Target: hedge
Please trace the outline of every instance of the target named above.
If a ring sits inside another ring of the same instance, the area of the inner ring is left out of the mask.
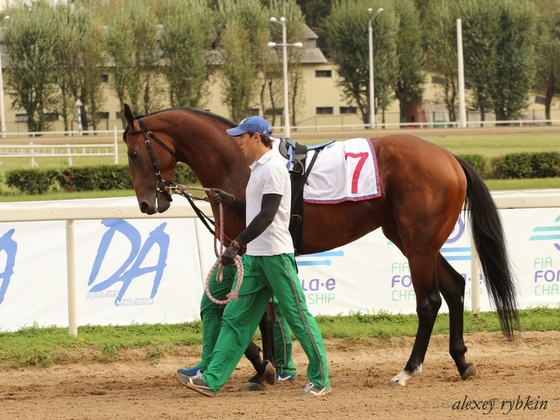
[[[86,167],[72,167],[61,170],[47,169],[22,169],[7,171],[5,177],[5,181],[8,186],[17,189],[20,193],[33,194],[41,194],[52,191],[92,191],[99,190],[132,189],[132,183],[129,165],[99,165]],[[479,154],[459,155],[463,159],[470,163],[484,179],[510,179],[560,177],[560,152],[539,152],[537,153],[514,153],[488,159]],[[179,162],[176,167],[173,182],[177,184],[197,184],[197,178],[188,166]]]
[[[70,167],[62,170],[48,169],[22,169],[7,171],[5,178],[6,185],[15,189],[24,194],[40,194],[59,191],[99,191],[129,189],[133,188],[129,165],[98,165],[96,166]],[[198,182],[196,177],[189,167],[182,163],[178,163],[176,167],[173,182],[177,184],[192,184]]]

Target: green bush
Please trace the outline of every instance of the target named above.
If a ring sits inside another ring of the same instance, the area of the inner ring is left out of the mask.
[[[96,166],[72,167],[63,170],[45,169],[14,170],[6,172],[6,185],[16,189],[21,193],[28,194],[42,194],[60,188],[65,191],[71,192],[88,191],[99,191],[129,189],[133,188],[129,165],[98,165]],[[187,165],[179,163],[176,168],[173,181],[178,184],[195,184],[199,181]]]
[[[531,160],[532,165],[533,169],[532,178],[544,178],[555,177],[560,176],[560,152],[545,152],[541,153],[532,153]]]
[[[198,182],[197,178],[192,171],[189,166],[179,161],[176,166],[174,175],[173,182],[177,184],[186,184],[186,185],[199,183]]]
[[[75,191],[102,191],[120,189],[132,189],[132,181],[128,165],[99,165],[88,167],[74,167],[65,169],[58,177],[58,181],[63,189],[70,192]]]
[[[457,155],[472,165],[479,175],[483,178],[485,178],[488,172],[487,165],[487,160],[483,155],[479,154],[468,154],[464,155]]]
[[[48,169],[44,170],[38,169],[19,169],[6,172],[6,184],[10,187],[18,189],[22,193],[33,195],[38,194],[42,194],[47,192],[56,190],[56,179],[58,175],[58,171],[53,169]]]
[[[560,175],[560,153],[556,152],[541,152],[539,153],[518,153],[508,154],[498,157],[492,159],[492,177],[496,179],[519,179],[538,178],[555,177]]]

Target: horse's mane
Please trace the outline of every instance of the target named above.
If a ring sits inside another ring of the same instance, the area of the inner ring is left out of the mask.
[[[181,107],[170,108],[152,112],[148,114],[135,116],[134,118],[137,119],[155,115],[162,113],[170,112],[174,111],[178,111],[196,114],[199,114],[206,117],[219,120],[231,127],[238,125],[230,120],[222,116],[216,114],[209,111],[199,109],[186,106]],[[123,134],[123,139],[126,139],[126,136],[130,128],[127,124]]]

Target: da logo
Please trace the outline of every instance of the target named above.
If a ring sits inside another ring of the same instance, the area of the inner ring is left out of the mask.
[[[141,236],[136,228],[124,220],[104,220],[100,222],[108,228],[101,240],[88,282],[89,287],[96,281],[111,244],[117,234],[123,235],[130,243],[130,253],[121,266],[109,277],[93,285],[88,292],[88,298],[105,297],[115,297],[115,306],[141,305],[152,304],[162,278],[167,258],[169,246],[169,235],[163,231],[168,223],[163,223],[151,232],[143,245]],[[125,293],[135,279],[150,273],[154,273],[152,289],[148,298],[124,299]],[[157,262],[154,266],[144,266],[143,264],[149,252],[156,246],[159,250]],[[121,288],[116,292],[108,289],[119,283]]]
[[[15,229],[11,229],[0,238],[0,262],[4,260],[3,255],[5,252],[5,262],[4,267],[0,267],[0,277],[0,305],[3,301],[12,276],[14,272],[14,268],[17,250],[17,243],[12,239]]]
[[[546,226],[538,226],[533,228],[533,235],[529,237],[529,241],[546,241],[551,243],[556,249],[560,251],[560,215],[554,221],[555,224]]]

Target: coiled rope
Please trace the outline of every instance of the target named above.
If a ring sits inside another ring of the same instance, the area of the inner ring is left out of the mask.
[[[225,249],[224,242],[224,217],[223,204],[219,203],[219,217],[220,221],[219,232],[219,249],[218,247],[218,235],[214,234],[214,251],[217,258],[216,261],[208,273],[205,284],[205,292],[208,298],[213,302],[219,305],[223,305],[238,299],[238,293],[242,283],[244,270],[241,258],[238,254],[234,259],[234,263],[237,268],[237,275],[238,279],[234,289],[227,294],[225,300],[216,299],[210,292],[210,281],[215,270],[217,270],[216,281],[220,283],[223,281],[223,265],[221,262],[221,253],[217,249],[223,250]],[[183,185],[168,186],[171,193],[176,192],[188,198],[187,190],[196,190],[208,192],[212,189],[208,188],[200,188]]]

